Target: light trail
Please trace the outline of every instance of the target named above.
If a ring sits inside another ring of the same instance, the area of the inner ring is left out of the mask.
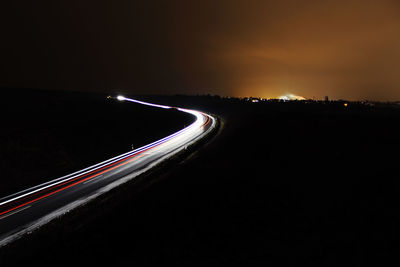
[[[100,194],[101,188],[110,188],[120,180],[124,180],[126,175],[135,177],[135,173],[140,174],[154,166],[168,157],[172,156],[205,136],[215,127],[216,121],[213,117],[204,113],[193,110],[149,103],[117,95],[116,99],[154,107],[158,108],[169,109],[173,108],[179,111],[190,114],[195,117],[195,121],[188,126],[170,135],[153,142],[149,144],[78,171],[7,196],[0,199],[0,246],[4,244],[3,240],[11,240],[10,236],[17,232],[28,231],[29,227],[26,227],[26,220],[20,225],[12,226],[9,234],[5,233],[2,224],[6,224],[9,219],[13,217],[32,217],[32,221],[40,221],[41,217],[51,217],[52,212],[57,215],[63,206],[71,205],[72,202],[76,201],[76,195],[80,198],[92,199],[93,195]],[[40,213],[39,206],[54,206],[54,195],[58,195],[57,201],[63,200],[56,209],[51,212],[46,211],[40,216],[32,213]],[[132,171],[120,176],[117,175],[125,170]],[[93,189],[90,193],[85,192],[89,188]],[[88,183],[95,179],[97,183]]]
[[[37,186],[24,190],[20,192],[1,199],[5,201],[0,202],[0,207],[6,204],[17,200],[33,194],[66,182],[82,176],[86,174],[90,174],[103,168],[109,166],[113,163],[119,162],[126,159],[136,155],[143,151],[147,150],[174,138],[177,138],[178,135],[190,135],[193,131],[190,129],[195,130],[203,123],[205,114],[194,110],[193,110],[178,108],[179,111],[185,112],[195,116],[197,120],[190,125],[183,129],[177,132],[166,137],[127,153],[118,156],[103,162],[94,165],[77,172],[80,175],[70,176],[74,174],[63,176],[67,178],[62,179],[62,177],[46,183],[42,184],[42,186]],[[154,104],[123,97],[124,96],[118,96],[117,99],[121,101],[127,101],[160,108],[169,109],[173,107],[167,106]],[[11,198],[10,196],[16,196]],[[4,214],[0,212],[0,215]]]

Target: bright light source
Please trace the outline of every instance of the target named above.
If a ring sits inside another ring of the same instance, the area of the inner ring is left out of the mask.
[[[304,97],[292,94],[285,94],[287,95],[280,96],[278,99],[285,101],[294,100],[305,100],[305,98]]]
[[[117,99],[120,101],[126,100],[124,99],[126,98],[120,95],[116,97],[118,98]]]
[[[347,107],[348,105],[348,103],[344,103],[344,106]]]

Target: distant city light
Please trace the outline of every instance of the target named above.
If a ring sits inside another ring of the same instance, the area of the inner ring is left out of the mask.
[[[347,107],[348,105],[348,103],[344,103],[344,106]]]
[[[286,101],[293,100],[305,100],[305,98],[304,97],[292,94],[285,94],[287,95],[280,96],[278,99]]]

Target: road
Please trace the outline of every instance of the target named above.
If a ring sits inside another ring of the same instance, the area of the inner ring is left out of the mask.
[[[192,124],[177,132],[150,144],[65,176],[22,191],[0,199],[0,247],[12,241],[71,210],[76,207],[93,199],[99,195],[147,171],[162,161],[172,156],[207,135],[216,126],[216,120],[211,116],[198,111],[180,108],[174,108],[180,111],[188,113],[194,116],[195,120]],[[158,105],[119,96],[116,98],[121,101],[127,101],[159,108],[169,109],[174,107]]]

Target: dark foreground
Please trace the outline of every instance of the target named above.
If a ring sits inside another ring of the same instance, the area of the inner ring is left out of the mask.
[[[182,97],[154,98],[157,102],[201,109],[217,114],[224,119],[223,129],[213,140],[184,162],[173,161],[137,182],[130,183],[122,188],[113,191],[57,220],[28,236],[0,250],[0,266],[49,265],[104,264],[142,266],[170,265],[175,266],[296,266],[359,266],[369,264],[380,266],[392,266],[398,263],[396,245],[400,238],[399,177],[397,170],[400,129],[400,110],[391,108],[380,108],[351,104],[345,108],[343,104],[257,103],[246,103],[209,97]]]

